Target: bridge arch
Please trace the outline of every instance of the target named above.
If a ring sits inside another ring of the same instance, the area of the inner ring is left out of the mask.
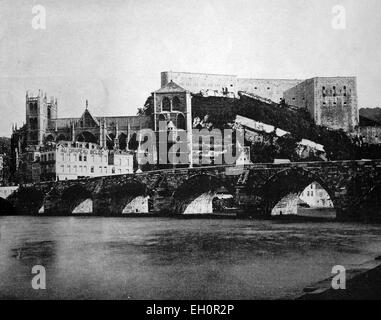
[[[109,183],[105,182],[96,201],[97,213],[103,215],[107,214],[112,215],[118,215],[128,213],[149,213],[148,200],[151,194],[146,185],[138,180],[132,178],[119,183]]]
[[[319,184],[328,194],[335,208],[335,192],[332,186],[327,183],[323,177],[316,173],[304,168],[288,168],[278,172],[269,177],[260,190],[259,195],[262,200],[261,209],[265,215],[270,215],[273,211],[274,208],[282,202],[287,201],[288,203],[292,203],[296,205],[300,195],[306,188],[308,186],[315,182]]]
[[[223,208],[225,204],[231,205],[234,201],[234,191],[235,193],[234,185],[227,183],[217,175],[211,174],[195,174],[186,179],[172,194],[173,203],[172,207],[175,214],[210,214]],[[223,200],[225,199],[230,199],[227,201]]]
[[[10,196],[11,198],[14,197],[18,200],[14,203],[15,209],[18,213],[23,214],[25,213],[30,214],[38,214],[39,211],[44,204],[45,195],[42,191],[33,187],[20,187],[15,193]]]
[[[93,213],[93,200],[92,191],[88,189],[81,185],[74,185],[69,187],[62,192],[61,208],[58,209],[63,213],[68,214],[84,214]]]

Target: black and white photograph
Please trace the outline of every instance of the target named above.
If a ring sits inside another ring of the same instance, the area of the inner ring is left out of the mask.
[[[381,1],[375,0],[0,0],[0,300],[92,300],[145,301],[140,313],[153,319],[235,317],[242,301],[285,300],[381,300],[381,89]]]

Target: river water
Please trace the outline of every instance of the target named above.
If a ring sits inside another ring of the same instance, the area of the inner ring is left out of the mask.
[[[348,268],[372,259],[381,254],[381,225],[372,225],[331,222],[292,222],[222,219],[127,218],[73,217],[14,217],[0,217],[0,298],[37,299],[262,299],[286,298],[301,294],[304,287],[330,276],[332,267],[339,264]],[[31,270],[34,265],[43,265],[46,269],[46,290],[33,290],[31,284],[32,277]]]

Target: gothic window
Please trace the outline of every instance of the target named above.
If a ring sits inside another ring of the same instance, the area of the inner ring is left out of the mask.
[[[121,150],[125,150],[127,146],[127,135],[123,133],[122,132],[119,136],[119,147]]]
[[[31,103],[29,104],[30,112],[30,113],[35,115],[36,113],[37,115],[37,103]]]
[[[171,103],[169,99],[170,98],[164,97],[162,101],[162,111],[171,111]]]
[[[30,118],[30,129],[33,130],[37,129],[38,123],[37,119],[36,118],[32,118],[31,120]]]
[[[172,102],[173,104],[173,110],[180,110],[180,106],[181,104],[180,99],[178,97],[174,97]]]
[[[185,130],[186,128],[186,123],[185,118],[183,114],[178,114],[177,119],[177,123],[176,127],[179,129],[181,129]]]

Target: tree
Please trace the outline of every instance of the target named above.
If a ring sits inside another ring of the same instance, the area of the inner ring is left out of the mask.
[[[154,97],[150,96],[146,99],[146,101],[143,107],[142,108],[138,108],[138,112],[137,115],[142,116],[149,116],[153,114],[154,112],[154,103],[153,98]]]

